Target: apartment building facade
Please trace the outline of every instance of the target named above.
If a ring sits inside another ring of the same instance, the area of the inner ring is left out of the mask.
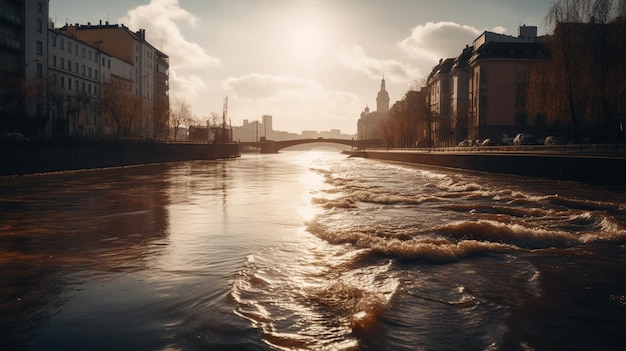
[[[169,101],[169,57],[146,41],[144,29],[134,32],[122,25],[76,25],[55,29],[53,23],[49,22],[48,0],[0,0],[0,135],[10,132],[20,132],[32,139],[55,137],[108,138],[119,136],[119,127],[103,107],[102,101],[105,88],[115,85],[140,99],[138,112],[133,114],[132,128],[126,133],[133,138],[164,140],[167,136]]]
[[[100,60],[102,53],[98,50],[57,30],[48,30],[48,37],[49,52],[48,59],[48,85],[47,112],[49,119],[47,134],[52,135],[69,135],[82,137],[86,136],[93,137],[98,133],[99,117],[100,77],[101,67]]]
[[[0,132],[22,132],[28,134],[32,131],[39,131],[45,124],[45,109],[46,99],[45,95],[47,67],[47,56],[48,0],[32,0],[14,1],[0,0]]]
[[[164,128],[164,119],[169,108],[169,59],[167,55],[157,49],[146,41],[145,30],[141,29],[135,32],[123,25],[107,24],[68,25],[60,29],[69,35],[85,42],[91,43],[107,54],[129,63],[133,66],[133,83],[132,90],[136,96],[141,97],[142,108],[137,120],[133,122],[132,131],[134,135],[138,135],[143,138],[152,139],[163,134],[160,128]]]
[[[429,93],[428,97],[432,120],[431,125],[433,146],[453,146],[465,139],[480,139],[491,138],[499,140],[507,136],[511,137],[520,132],[536,132],[540,134],[545,127],[545,118],[541,115],[529,117],[526,108],[529,63],[542,57],[543,44],[537,36],[537,27],[524,25],[519,27],[517,37],[488,32],[484,32],[456,58],[442,59],[429,75],[427,83]]]

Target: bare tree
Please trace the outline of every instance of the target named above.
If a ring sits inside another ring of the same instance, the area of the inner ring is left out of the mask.
[[[539,112],[542,108],[553,125],[568,124],[576,142],[586,136],[603,141],[611,141],[619,137],[619,116],[625,113],[626,87],[625,66],[623,58],[626,53],[623,37],[626,33],[624,19],[626,12],[626,0],[557,0],[549,10],[545,20],[553,32],[548,44],[549,56],[538,65],[534,65],[531,74],[533,78],[529,91],[529,110]]]
[[[15,120],[20,108],[20,104],[23,102],[24,96],[24,81],[18,77],[18,75],[12,72],[0,69],[0,116],[2,119],[2,128],[1,132],[14,131],[16,128],[16,122]]]
[[[385,146],[390,147],[412,147],[418,144],[423,145],[428,145],[427,141],[420,139],[426,134],[427,126],[430,122],[425,93],[414,90],[409,90],[405,94],[402,100],[396,102],[391,108],[386,118],[382,121],[379,129],[381,133],[381,137]]]
[[[191,106],[183,99],[176,99],[173,103],[170,110],[170,124],[174,129],[174,140],[177,140],[177,134],[180,127],[189,126],[192,122]]]
[[[112,82],[103,85],[101,104],[102,112],[114,122],[116,126],[116,137],[131,137],[134,124],[141,115],[143,110],[143,105],[141,97],[132,93],[130,85],[122,80],[113,80]]]
[[[166,96],[157,96],[155,103],[154,131],[154,140],[165,140],[168,135],[168,127],[169,105],[169,98]]]

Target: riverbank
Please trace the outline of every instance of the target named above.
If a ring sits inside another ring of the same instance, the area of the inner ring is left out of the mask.
[[[622,154],[612,154],[587,152],[583,153],[550,153],[540,150],[499,150],[491,152],[479,152],[475,150],[463,150],[455,148],[450,150],[406,149],[385,150],[381,149],[368,149],[353,153],[352,156],[384,160],[423,164],[444,167],[544,178],[559,180],[577,181],[597,184],[621,186],[626,186],[626,157]]]
[[[193,160],[206,160],[227,158],[240,156],[239,145],[235,143],[229,144],[156,143],[121,143],[111,142],[91,143],[69,142],[47,142],[45,143],[12,143],[0,144],[0,175],[14,175],[73,170],[124,166]]]

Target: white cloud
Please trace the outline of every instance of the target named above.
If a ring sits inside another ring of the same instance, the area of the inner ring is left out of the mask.
[[[319,89],[319,85],[315,82],[307,80],[291,75],[279,75],[259,74],[254,73],[240,77],[232,77],[227,79],[222,82],[222,87],[227,91],[231,92],[236,96],[242,99],[248,99],[250,100],[272,98],[292,94],[295,92],[308,92]]]
[[[410,36],[397,44],[399,48],[406,52],[411,57],[417,60],[434,65],[437,63],[440,58],[450,58],[458,56],[466,45],[471,45],[473,41],[484,31],[474,27],[445,21],[443,22],[429,22],[423,25],[419,25],[413,28]],[[505,28],[498,27],[491,31],[499,33],[505,32]]]
[[[346,92],[328,90],[317,82],[292,75],[274,75],[253,73],[244,76],[228,78],[222,82],[222,88],[228,92],[232,115],[243,116],[253,116],[258,113],[275,115],[275,125],[281,130],[299,131],[308,129],[318,130],[320,125],[332,125],[344,131],[354,130],[357,117],[354,111],[360,111],[359,100],[355,94]]]
[[[170,90],[176,94],[193,96],[200,89],[205,87],[204,81],[195,73],[200,69],[221,65],[219,59],[208,55],[204,49],[196,43],[190,42],[183,36],[179,23],[184,23],[194,27],[198,21],[197,17],[180,7],[178,0],[151,0],[149,4],[139,6],[127,12],[127,16],[119,20],[133,30],[146,29],[147,41],[170,57]]]
[[[345,66],[356,72],[361,72],[374,79],[379,79],[384,75],[386,79],[394,81],[410,81],[419,75],[420,71],[415,67],[409,64],[391,59],[378,59],[369,57],[361,46],[355,44],[349,47],[345,47],[335,52],[335,57]]]

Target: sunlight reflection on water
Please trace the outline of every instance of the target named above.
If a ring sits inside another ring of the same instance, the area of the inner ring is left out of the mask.
[[[426,348],[489,349],[549,338],[556,344],[576,345],[581,341],[554,333],[563,322],[580,333],[588,328],[582,319],[567,319],[567,313],[589,317],[609,336],[622,335],[618,304],[623,298],[625,218],[623,194],[590,187],[570,188],[565,184],[523,178],[525,184],[518,185],[510,178],[351,158],[335,153],[317,151],[246,155],[239,159],[210,162],[193,162],[5,179],[0,179],[0,264],[0,332],[0,349],[62,350],[67,349],[237,350],[302,349],[329,350],[384,349],[409,350],[420,344]],[[599,310],[576,302],[590,297],[601,306]]]

